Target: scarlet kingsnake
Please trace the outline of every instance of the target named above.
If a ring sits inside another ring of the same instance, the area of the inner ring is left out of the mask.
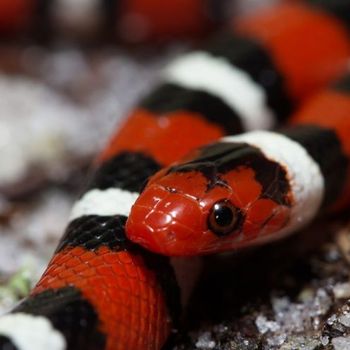
[[[148,178],[161,168],[170,165],[195,148],[212,142],[223,136],[263,128],[270,128],[286,119],[302,101],[346,72],[350,50],[347,28],[349,5],[343,2],[312,1],[311,5],[299,4],[282,5],[236,22],[233,29],[215,39],[206,48],[178,58],[165,69],[162,83],[143,100],[98,159],[98,167],[85,193],[73,208],[71,221],[45,273],[29,297],[11,313],[0,319],[1,349],[160,349],[166,343],[172,328],[177,326],[180,303],[176,278],[169,259],[146,251],[126,238],[124,227],[132,205]],[[154,250],[169,253],[191,254],[201,252],[195,240],[187,244],[187,222],[179,232],[165,231],[165,236],[182,234],[186,244],[172,252],[170,244],[164,248],[149,240],[147,229],[156,222],[158,226],[167,228],[169,216],[163,214],[184,199],[183,192],[189,190],[189,197],[199,197],[197,192],[224,191],[228,188],[242,191],[241,197],[258,206],[261,217],[243,211],[244,207],[229,199],[238,219],[234,223],[234,228],[244,225],[249,214],[251,226],[278,229],[283,224],[295,224],[286,214],[300,200],[307,199],[306,221],[311,219],[320,205],[327,206],[342,202],[344,189],[348,186],[348,164],[349,150],[347,113],[349,108],[349,78],[345,78],[328,90],[315,96],[291,118],[293,123],[313,124],[309,126],[296,126],[281,133],[258,132],[226,139],[219,143],[205,147],[186,158],[186,162],[161,171],[151,182],[134,208],[128,226],[130,237]],[[311,187],[319,194],[311,196],[306,188],[297,190],[304,180],[292,165],[296,158],[303,172],[307,168],[313,176]],[[197,209],[189,199],[183,209],[198,227]],[[232,166],[234,176],[242,176],[243,185],[236,188],[230,183]],[[224,232],[210,237],[221,242],[229,241],[231,231]],[[177,197],[178,202],[159,200],[159,196]],[[278,210],[278,216],[266,212],[277,206],[287,210]],[[250,237],[252,243],[259,234],[255,229]],[[148,210],[151,201],[151,215],[145,214],[144,209]],[[201,184],[190,182],[198,176]],[[215,249],[219,246],[209,242],[209,247]],[[280,146],[278,155],[273,144]],[[168,179],[178,182],[167,184]],[[215,199],[222,199],[221,192]]]

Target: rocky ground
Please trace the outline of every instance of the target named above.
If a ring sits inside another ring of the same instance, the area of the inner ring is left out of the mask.
[[[350,296],[349,262],[350,232],[344,218],[337,218],[316,223],[307,230],[282,242],[226,257],[215,257],[208,259],[206,272],[196,291],[191,304],[189,326],[192,331],[183,344],[176,346],[176,349],[215,349],[226,350],[240,349],[244,350],[273,349],[289,350],[296,349],[332,349],[341,350],[350,349],[350,304],[348,300]]]

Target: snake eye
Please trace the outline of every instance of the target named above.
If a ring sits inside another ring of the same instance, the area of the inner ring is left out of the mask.
[[[229,200],[220,200],[214,204],[210,212],[208,219],[208,224],[209,228],[215,235],[220,236],[226,236],[239,227],[243,219],[242,212],[237,207],[233,206]]]

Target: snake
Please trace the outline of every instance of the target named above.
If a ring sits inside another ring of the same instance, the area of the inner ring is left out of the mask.
[[[7,314],[0,317],[0,348],[4,350],[70,350],[74,349],[139,350],[159,350],[170,346],[174,333],[180,327],[184,290],[175,259],[166,255],[187,255],[201,253],[194,244],[207,251],[209,246],[219,250],[229,247],[221,242],[257,240],[261,235],[272,235],[284,225],[293,227],[303,207],[308,221],[320,208],[340,203],[346,178],[348,152],[341,147],[346,144],[346,124],[328,125],[333,117],[325,113],[318,123],[299,132],[299,124],[281,134],[264,131],[289,120],[299,123],[298,119],[309,122],[327,110],[339,120],[346,113],[348,100],[345,92],[349,82],[341,80],[331,92],[326,90],[324,98],[310,96],[340,78],[347,70],[350,47],[347,24],[348,4],[341,1],[331,3],[319,0],[303,3],[296,2],[280,5],[237,20],[224,33],[220,33],[202,48],[178,57],[163,70],[160,81],[129,115],[96,160],[93,173],[83,193],[74,205],[67,228],[45,272],[28,297]],[[203,244],[207,231],[199,230],[193,244],[184,238],[187,248],[181,243],[159,248],[158,242],[172,234],[175,242],[179,235],[187,236],[187,225],[181,231],[157,234],[156,245],[149,239],[149,222],[138,232],[137,221],[144,222],[148,216],[142,209],[151,210],[150,220],[166,227],[171,206],[187,201],[184,207],[186,220],[191,217],[196,228],[203,215],[196,206],[203,193],[214,196],[215,202],[204,221],[210,223],[210,244]],[[301,188],[305,168],[315,177],[309,184],[313,190],[322,189],[318,197],[309,189]],[[236,201],[226,195],[239,187],[242,191]],[[303,113],[308,99],[316,106]],[[246,186],[237,186],[237,177],[242,177]],[[300,161],[300,169],[293,168],[290,162]],[[247,207],[252,207],[251,218],[247,221]],[[332,147],[332,157],[322,158]],[[170,178],[179,182],[164,186]],[[340,170],[336,174],[331,166],[336,164]],[[243,198],[252,205],[241,205]],[[297,204],[300,199],[306,200],[301,207]],[[165,202],[167,195],[176,201]],[[255,229],[263,227],[263,234]],[[247,231],[252,236],[244,238]],[[288,218],[290,210],[294,218]],[[199,178],[199,184],[192,183]]]
[[[282,238],[307,226],[312,220],[328,211],[336,212],[346,208],[350,202],[350,74],[346,76],[330,88],[312,98],[291,118],[289,126],[277,131],[254,131],[234,136],[226,136],[215,142],[194,151],[182,160],[161,170],[151,178],[133,206],[126,226],[126,230],[130,239],[152,251],[167,255],[176,256],[210,254],[230,251]]]

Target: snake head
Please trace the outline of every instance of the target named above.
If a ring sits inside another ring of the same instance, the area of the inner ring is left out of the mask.
[[[287,224],[290,214],[291,201],[289,184],[286,172],[279,164],[266,158],[259,149],[243,143],[231,143],[219,142],[197,150],[182,161],[158,172],[151,178],[132,208],[126,227],[127,234],[130,239],[152,251],[171,256],[193,255],[223,252],[258,243],[280,230]]]

